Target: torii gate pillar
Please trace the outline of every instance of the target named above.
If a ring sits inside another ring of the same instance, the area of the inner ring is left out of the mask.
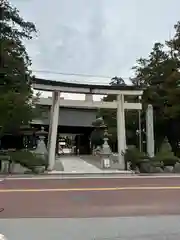
[[[52,92],[52,103],[50,117],[49,133],[48,140],[48,170],[53,170],[55,164],[56,150],[57,133],[59,117],[59,106],[60,96],[60,92],[56,91]]]

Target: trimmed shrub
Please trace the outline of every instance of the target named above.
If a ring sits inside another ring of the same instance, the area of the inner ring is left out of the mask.
[[[14,162],[19,164],[24,167],[27,168],[36,173],[37,171],[37,167],[43,167],[47,168],[48,163],[47,159],[44,159],[40,156],[32,152],[24,150],[25,151],[21,151],[9,152],[8,154]]]
[[[125,161],[125,162],[130,164],[131,171],[132,170],[134,170],[141,165],[139,164],[141,163],[148,160],[149,158],[144,152],[140,152],[136,147],[129,147],[126,151],[124,155]]]
[[[173,166],[177,163],[180,162],[180,159],[174,155],[174,152],[173,154],[172,149],[167,139],[166,137],[159,151],[156,155],[152,160],[152,163],[158,162],[162,164],[161,165],[165,167],[166,166]]]

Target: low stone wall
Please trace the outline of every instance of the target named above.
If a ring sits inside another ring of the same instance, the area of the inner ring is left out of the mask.
[[[180,163],[176,163],[174,167],[168,166],[164,168],[164,172],[169,173],[167,172],[174,173],[180,173]]]
[[[100,169],[105,169],[103,168],[102,159],[100,155],[83,155],[79,157],[83,158],[82,159],[91,164],[92,164]],[[114,170],[125,170],[122,168],[124,167],[120,165],[118,161],[118,157],[117,154],[112,154],[110,157],[110,168],[106,169],[109,170],[107,169]]]
[[[136,173],[180,173],[180,163],[176,163],[173,168],[173,166],[157,167],[159,166],[152,166],[150,162],[144,162],[143,164],[142,162],[138,168],[137,166]]]
[[[20,164],[16,163],[13,162],[9,164],[7,161],[3,161],[2,163],[2,167],[0,173],[3,174],[23,174],[27,172],[28,170],[29,172],[29,170],[21,166]]]

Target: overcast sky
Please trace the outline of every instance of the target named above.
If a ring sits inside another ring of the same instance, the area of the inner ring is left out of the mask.
[[[120,76],[128,79],[132,74],[131,68],[139,57],[146,57],[150,51],[154,42],[167,40],[173,32],[173,26],[180,18],[180,0],[10,0],[19,9],[21,14],[26,20],[34,22],[38,30],[38,36],[32,41],[27,44],[28,50],[32,60],[32,66],[33,70],[43,70],[56,72],[77,73],[110,76]],[[43,73],[36,73],[37,76],[60,80],[73,80],[70,76],[66,76]],[[75,81],[91,81],[108,82],[109,78],[88,78],[84,79],[79,77],[74,78]]]

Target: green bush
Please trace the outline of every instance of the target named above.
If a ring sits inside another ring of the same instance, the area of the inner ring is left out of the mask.
[[[163,167],[164,165],[162,161],[160,160],[162,159],[152,158],[151,157],[150,162],[151,166],[156,167]]]
[[[175,153],[173,153],[170,145],[167,139],[168,138],[165,138],[159,151],[153,159],[152,158],[152,163],[159,162],[164,166],[173,166],[178,162],[180,162],[180,159],[173,154]]]
[[[138,149],[135,147],[129,147],[126,151],[124,155],[125,161],[126,163],[130,163],[130,166],[132,170],[135,170],[136,167],[139,166],[140,163],[145,161],[146,160],[150,158],[143,152],[140,152],[139,149]]]
[[[92,145],[96,146],[94,147],[101,146],[104,144],[104,131],[101,129],[95,129],[91,134],[91,141]]]
[[[9,152],[8,154],[15,163],[19,163],[20,165],[29,169],[33,171],[34,172],[36,172],[37,167],[41,166],[47,168],[47,163],[48,165],[47,159],[43,159],[42,157],[37,155],[37,154],[24,150],[26,151],[21,151]]]
[[[163,165],[162,166],[166,167],[164,166],[173,166],[177,163],[180,162],[179,158],[175,156],[155,156],[152,160],[152,162],[159,162]]]

